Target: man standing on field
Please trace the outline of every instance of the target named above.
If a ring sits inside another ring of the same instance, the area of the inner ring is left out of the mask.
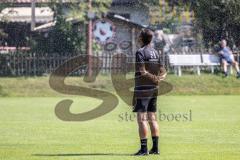
[[[141,31],[138,40],[142,48],[139,49],[136,53],[135,84],[133,102],[133,108],[134,106],[133,112],[137,112],[137,119],[139,130],[139,134],[141,145],[141,149],[134,155],[141,156],[152,154],[160,154],[158,147],[159,132],[159,128],[156,114],[157,106],[158,83],[166,78],[166,71],[163,65],[159,55],[157,51],[151,46],[151,42],[153,37],[153,33],[150,29],[145,29]],[[148,152],[147,142],[148,124],[149,124],[151,131],[153,145],[152,149]]]

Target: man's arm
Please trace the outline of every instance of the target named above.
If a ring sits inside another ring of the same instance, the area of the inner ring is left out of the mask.
[[[220,56],[224,54],[223,51],[219,51],[218,54]]]
[[[231,54],[233,54],[232,50],[228,47],[229,51],[229,54],[233,55]]]
[[[167,72],[164,66],[160,66],[160,75],[158,77],[160,81],[165,79],[167,75]]]
[[[152,81],[157,84],[161,81],[164,80],[167,74],[166,75],[166,71],[164,67],[160,67],[160,74],[159,76],[155,75],[152,74],[147,71],[144,64],[141,64],[140,69],[139,67],[139,71],[141,75],[141,76],[146,77],[146,78],[151,80]]]
[[[160,73],[164,73],[162,75],[160,74],[159,76],[155,75],[152,74],[147,71],[145,67],[144,58],[143,53],[139,52],[137,52],[136,55],[136,63],[138,63],[139,67],[138,73],[139,71],[140,73],[140,75],[147,78],[148,79],[152,81],[157,84],[162,80],[164,79],[166,75],[166,71],[163,66],[161,61],[160,64]]]

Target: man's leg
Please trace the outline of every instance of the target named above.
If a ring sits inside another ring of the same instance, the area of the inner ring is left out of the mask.
[[[139,134],[141,145],[141,149],[134,155],[141,155],[139,156],[146,155],[148,154],[147,141],[148,126],[147,119],[147,112],[138,112],[137,115],[137,119],[139,130]]]
[[[222,63],[224,74],[225,78],[226,77],[228,76],[227,67],[228,64],[226,60],[224,59],[222,59]]]
[[[147,139],[148,127],[147,120],[148,122],[147,117],[147,112],[138,112],[137,115],[138,124],[139,128],[139,135],[140,139]]]
[[[237,73],[237,78],[240,78],[240,74],[239,65],[237,61],[233,61],[233,63],[232,63],[235,68],[235,69]]]
[[[158,146],[159,134],[159,126],[157,121],[157,117],[155,112],[148,112],[148,120],[151,131],[152,138],[153,142],[153,146],[150,152],[148,153],[153,154],[159,154]]]

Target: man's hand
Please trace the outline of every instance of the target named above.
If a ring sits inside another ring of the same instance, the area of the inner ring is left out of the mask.
[[[162,81],[166,78],[167,74],[168,73],[165,73],[162,75],[157,76],[158,80],[158,82]]]
[[[146,72],[144,74],[156,84],[160,83],[162,81],[166,78],[167,73],[166,73],[163,74],[158,76],[154,75],[150,74],[152,73]]]
[[[159,82],[164,80],[166,78],[167,74],[167,72],[165,68],[164,67],[160,67],[160,75],[158,75]]]
[[[224,53],[225,52],[221,51],[217,53],[220,55],[223,55]]]
[[[160,67],[160,75],[156,76],[158,75],[154,75],[150,73],[146,70],[144,65],[143,64],[140,68],[141,75],[144,76],[153,81],[153,84],[154,82],[157,86],[159,82],[160,84],[160,81],[163,81],[166,77],[167,73],[164,67]]]

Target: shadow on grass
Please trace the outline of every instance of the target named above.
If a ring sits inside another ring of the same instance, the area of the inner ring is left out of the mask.
[[[107,153],[85,153],[87,154],[83,153],[85,154],[75,153],[70,154],[66,153],[68,154],[32,154],[32,156],[47,157],[63,157],[67,156],[65,157],[72,156],[133,156],[130,154],[123,154]]]

